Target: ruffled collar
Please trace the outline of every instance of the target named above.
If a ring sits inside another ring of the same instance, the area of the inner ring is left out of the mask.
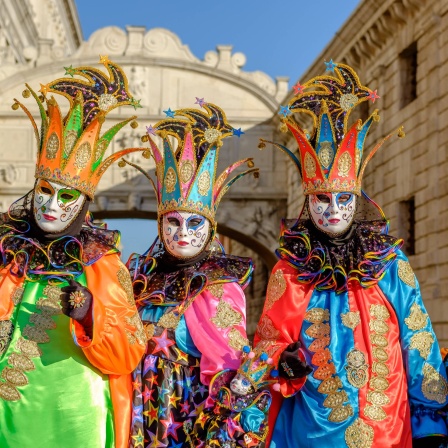
[[[383,276],[387,269],[396,257],[396,253],[403,243],[403,240],[384,234],[384,221],[355,221],[347,235],[336,238],[331,238],[316,229],[310,220],[299,220],[289,226],[285,220],[280,239],[280,246],[276,253],[279,258],[288,262],[296,268],[298,281],[305,283],[311,283],[317,290],[331,290],[339,292],[347,290],[349,281],[357,281],[364,287],[374,286]]]
[[[155,257],[140,257],[132,259],[128,262],[137,302],[141,304],[150,303],[165,303],[169,304],[180,303],[189,298],[196,296],[207,287],[228,282],[237,282],[244,287],[250,280],[253,269],[252,259],[223,254],[207,252],[204,257],[194,263],[180,266],[176,270],[174,265],[167,271],[163,255]]]

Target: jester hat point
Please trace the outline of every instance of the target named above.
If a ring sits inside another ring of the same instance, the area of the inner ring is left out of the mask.
[[[22,108],[29,118],[33,126],[38,148],[35,177],[59,183],[78,190],[93,200],[96,187],[103,174],[114,162],[126,154],[138,151],[145,151],[145,148],[129,148],[115,153],[103,160],[106,151],[114,136],[128,123],[134,128],[137,124],[133,116],[115,125],[100,136],[101,128],[107,114],[117,107],[125,105],[140,107],[140,101],[135,99],[129,92],[127,78],[121,67],[111,61],[105,56],[101,56],[100,61],[107,69],[108,75],[96,68],[84,66],[76,68],[65,66],[66,74],[71,78],[59,78],[41,87],[39,96],[27,83],[22,95],[26,98],[32,95],[37,103],[41,118],[41,127],[40,132],[33,117],[26,107],[16,99],[12,109]],[[67,115],[63,119],[58,103],[54,97],[47,98],[47,93],[54,93],[65,96],[69,100],[70,106]],[[74,75],[78,75],[85,79],[74,78]]]

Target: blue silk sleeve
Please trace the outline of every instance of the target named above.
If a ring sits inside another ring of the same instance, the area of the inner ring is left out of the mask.
[[[400,251],[396,260],[379,283],[380,288],[396,312],[399,327],[401,348],[407,377],[408,395],[411,406],[411,420],[413,439],[436,435],[448,435],[442,409],[447,403],[447,389],[446,372],[441,355],[439,346],[428,315],[423,303],[418,282],[405,255]]]

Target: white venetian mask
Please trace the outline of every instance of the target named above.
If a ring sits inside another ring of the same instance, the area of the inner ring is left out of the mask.
[[[333,235],[341,234],[347,231],[351,225],[354,218],[356,207],[356,197],[353,193],[343,192],[338,193],[327,193],[313,194],[309,195],[309,208],[312,219],[317,228],[328,234]]]
[[[249,393],[253,392],[253,388],[249,380],[242,375],[238,373],[232,380],[230,383],[230,388],[235,394],[240,395],[246,395]]]
[[[34,189],[33,212],[37,225],[43,230],[50,233],[58,233],[69,227],[82,209],[82,208],[87,197],[79,191],[54,182],[50,182],[43,179],[39,179]]]
[[[172,255],[179,258],[190,258],[199,254],[205,247],[209,240],[210,232],[210,221],[201,215],[182,211],[174,211],[163,214],[162,221],[162,239],[165,249]]]

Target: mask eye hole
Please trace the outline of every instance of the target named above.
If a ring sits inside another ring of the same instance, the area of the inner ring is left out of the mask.
[[[180,226],[180,221],[176,218],[172,217],[168,217],[167,220],[170,225],[178,227]]]
[[[330,202],[330,198],[327,196],[323,194],[319,194],[318,193],[317,198],[320,201],[318,202],[327,203],[329,204]]]
[[[44,186],[41,186],[40,188],[40,192],[44,193],[42,194],[52,195],[52,190]]]
[[[250,385],[250,383],[247,379],[243,379],[242,381],[242,385],[246,387]]]
[[[198,218],[192,218],[188,223],[188,228],[193,228],[198,226],[202,223],[202,219]]]
[[[63,199],[67,201],[69,201],[75,198],[74,197],[74,196],[68,193],[64,193],[60,195],[61,199]]]
[[[338,199],[338,202],[344,204],[350,200],[351,198],[351,194],[345,193],[347,194],[341,194]]]

